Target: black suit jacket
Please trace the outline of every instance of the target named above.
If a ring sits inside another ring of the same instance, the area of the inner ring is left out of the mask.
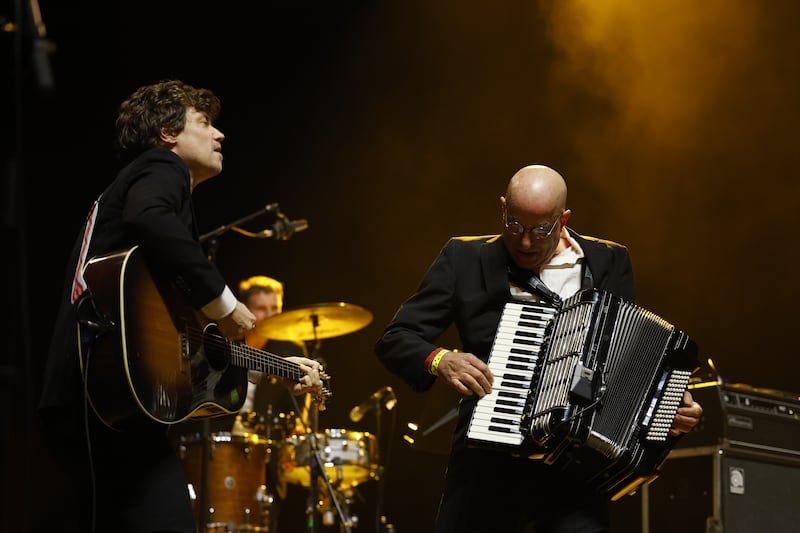
[[[189,301],[198,309],[222,294],[226,283],[199,243],[192,202],[188,167],[179,156],[164,148],[154,148],[144,153],[124,167],[101,195],[93,233],[88,248],[87,259],[138,245],[152,272],[173,281],[184,290]],[[83,224],[76,239],[66,269],[64,285],[43,376],[40,408],[54,407],[81,400],[76,314],[70,299],[72,284],[78,262],[86,224]]]
[[[435,377],[427,373],[424,366],[425,359],[437,346],[436,341],[453,323],[457,328],[461,344],[460,350],[470,352],[487,362],[504,306],[511,299],[508,270],[510,260],[500,235],[450,238],[429,268],[416,292],[402,304],[376,344],[375,353],[388,370],[400,377],[415,390],[424,391],[433,385]],[[626,247],[613,242],[580,235],[568,229],[584,251],[584,288],[595,288],[608,291],[631,302],[635,299],[634,281],[630,257]],[[454,444],[458,446],[463,439],[477,395],[462,398]]]

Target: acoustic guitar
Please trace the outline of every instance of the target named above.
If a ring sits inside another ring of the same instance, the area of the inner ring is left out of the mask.
[[[191,306],[185,296],[173,283],[157,281],[151,274],[138,246],[127,250],[96,257],[88,261],[83,270],[88,290],[79,307],[78,339],[81,368],[91,406],[100,419],[112,429],[124,430],[149,421],[165,424],[175,424],[189,419],[221,416],[238,412],[246,398],[248,369],[298,382],[305,374],[299,365],[281,356],[225,339],[216,325]],[[323,373],[323,392],[314,398],[321,403],[330,399],[329,376]]]

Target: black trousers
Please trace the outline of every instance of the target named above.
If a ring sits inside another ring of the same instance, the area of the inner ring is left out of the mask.
[[[516,457],[506,453],[474,448],[463,448],[451,453],[446,474],[445,486],[438,514],[436,528],[437,533],[597,533],[608,531],[609,523],[607,497],[585,487],[584,481],[540,461]]]
[[[64,531],[87,533],[152,533],[156,532],[197,533],[184,469],[167,434],[167,426],[155,424],[144,427],[140,430],[122,432],[111,429],[101,422],[89,408],[88,424],[84,417],[82,402],[63,408],[41,411],[42,429],[54,457],[63,467],[66,485],[74,489],[74,493],[66,495],[78,505],[74,522],[66,522]]]

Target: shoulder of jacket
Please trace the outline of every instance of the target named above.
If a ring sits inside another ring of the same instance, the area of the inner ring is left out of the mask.
[[[617,242],[607,239],[599,238],[597,237],[579,234],[573,231],[572,233],[573,237],[575,237],[589,243],[595,243],[601,246],[608,248],[612,248],[627,249],[627,246]]]
[[[448,242],[455,243],[479,243],[479,244],[496,242],[501,236],[497,234],[492,234],[490,235],[468,236],[460,236],[452,237]]]
[[[171,151],[161,147],[156,147],[145,151],[128,164],[121,172],[137,179],[145,174],[151,173],[156,168],[160,174],[168,172],[176,178],[188,182],[190,175],[188,166],[184,160],[178,155]]]

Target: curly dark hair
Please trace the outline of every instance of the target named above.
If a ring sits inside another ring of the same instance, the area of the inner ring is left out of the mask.
[[[120,105],[116,122],[118,156],[124,160],[133,159],[148,149],[161,145],[160,136],[162,129],[171,134],[179,134],[185,126],[186,109],[190,107],[206,115],[213,124],[221,111],[221,104],[219,99],[210,89],[196,88],[179,80],[164,80],[140,87]]]

